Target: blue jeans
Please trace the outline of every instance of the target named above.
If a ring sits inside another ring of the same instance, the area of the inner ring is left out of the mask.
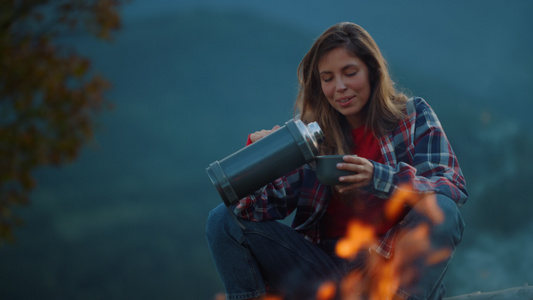
[[[335,240],[326,240],[317,245],[311,243],[290,227],[276,221],[255,222],[239,219],[245,229],[240,227],[225,206],[221,204],[210,212],[207,223],[207,238],[214,261],[225,287],[227,299],[231,300],[258,297],[270,291],[284,295],[285,299],[314,299],[318,287],[322,282],[330,280],[337,282],[352,269],[363,268],[366,261],[364,255],[350,261],[339,258],[334,254]],[[461,240],[464,227],[464,223],[456,204],[446,196],[437,195],[437,203],[445,217],[443,223],[430,225],[431,245],[437,249],[446,248],[453,252]],[[400,293],[411,299],[441,299],[445,291],[442,280],[452,256],[436,264],[428,265],[418,262],[420,274],[414,282],[400,288]],[[399,226],[408,229],[423,223],[430,223],[426,217],[415,209],[411,209]]]

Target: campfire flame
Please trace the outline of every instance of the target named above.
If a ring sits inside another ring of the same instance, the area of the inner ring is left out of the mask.
[[[348,225],[346,237],[339,240],[336,246],[336,254],[340,257],[348,259],[357,254],[358,250],[365,246],[370,245],[375,239],[375,230],[372,226],[356,221],[352,221]]]
[[[447,249],[431,249],[429,237],[429,225],[425,224],[403,232],[398,232],[394,255],[390,258],[385,258],[373,250],[378,241],[377,231],[373,226],[353,220],[348,225],[346,236],[337,243],[336,252],[338,256],[347,259],[354,259],[362,250],[370,253],[366,262],[366,267],[362,270],[354,270],[344,277],[338,287],[330,282],[324,283],[318,290],[316,299],[321,300],[333,299],[337,296],[344,300],[375,299],[402,299],[396,293],[399,287],[414,280],[419,276],[418,271],[413,265],[413,261],[422,259],[428,265],[436,264],[448,258],[452,253]],[[412,207],[428,218],[432,223],[437,224],[441,223],[445,217],[436,202],[435,194],[425,194],[421,195],[413,192],[410,188],[402,187],[386,202],[384,214],[386,219],[395,220],[400,218],[406,206]]]
[[[327,280],[318,287],[315,298],[319,300],[331,300],[335,299],[350,300],[357,300],[368,299],[372,300],[395,299],[404,299],[397,294],[398,288],[414,280],[419,276],[418,271],[412,264],[417,260],[421,260],[427,265],[433,265],[448,259],[452,252],[448,249],[432,249],[429,237],[429,224],[424,224],[412,229],[397,233],[394,255],[390,258],[386,258],[377,253],[375,249],[379,239],[377,229],[373,226],[353,219],[348,225],[346,236],[339,240],[335,249],[338,256],[347,259],[353,259],[362,251],[369,253],[366,263],[366,267],[362,270],[355,270],[349,273],[338,283]],[[398,189],[394,195],[387,202],[384,209],[384,215],[387,220],[398,220],[404,212],[406,206],[416,209],[427,217],[431,223],[436,224],[443,222],[444,216],[436,202],[435,194],[419,194],[405,186]],[[262,299],[269,300],[280,300],[284,297],[277,295],[267,295]],[[214,299],[219,300],[225,299],[225,294],[217,294]]]
[[[320,286],[317,292],[316,299],[319,300],[329,300],[334,299],[335,296],[337,292],[337,288],[335,283],[331,281],[327,281]]]

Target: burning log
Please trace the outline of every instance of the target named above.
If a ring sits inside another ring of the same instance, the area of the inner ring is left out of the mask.
[[[468,294],[444,298],[444,300],[493,300],[497,299],[502,300],[529,300],[533,299],[533,286],[529,286],[526,282],[525,286],[511,288],[492,292],[482,292],[480,291]],[[322,300],[335,299],[336,288],[333,283],[328,283],[320,288],[317,294],[316,300]],[[224,294],[217,294],[214,299],[217,300],[224,300],[226,299]],[[281,300],[281,297],[270,297],[266,296],[264,300]]]
[[[489,292],[478,292],[446,298],[444,300],[490,300],[494,299],[509,300],[522,300],[533,299],[533,286],[529,286],[528,284],[523,285],[525,286],[511,288],[497,291]]]

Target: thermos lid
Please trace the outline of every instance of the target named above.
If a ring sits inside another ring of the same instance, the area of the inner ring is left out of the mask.
[[[300,120],[289,120],[286,124],[286,126],[289,130],[298,146],[306,161],[307,162],[312,162],[319,151],[318,144],[324,140],[324,136],[322,130],[316,122],[310,122],[307,126]]]

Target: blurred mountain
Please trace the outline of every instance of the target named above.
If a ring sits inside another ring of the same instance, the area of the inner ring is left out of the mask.
[[[244,13],[195,10],[181,14],[172,13],[130,20],[111,46],[84,40],[75,40],[80,51],[92,58],[94,68],[102,72],[114,84],[109,96],[115,104],[115,110],[102,114],[95,141],[84,150],[78,161],[62,168],[38,170],[39,184],[30,207],[19,210],[28,224],[16,232],[18,240],[16,245],[0,248],[0,254],[5,257],[0,274],[0,294],[9,299],[105,298],[120,299],[209,299],[222,288],[204,239],[204,223],[210,209],[221,202],[204,171],[209,163],[223,158],[242,147],[248,133],[283,123],[293,116],[293,104],[297,90],[296,67],[318,33]],[[533,204],[530,196],[522,192],[529,181],[532,163],[528,156],[533,149],[532,135],[523,127],[529,119],[505,117],[499,113],[504,92],[480,93],[478,86],[450,81],[454,74],[427,74],[401,63],[400,58],[412,49],[399,48],[389,61],[400,86],[427,100],[437,112],[458,156],[468,181],[472,200],[463,208],[469,227],[461,249],[447,279],[451,295],[482,289],[502,288],[517,285],[516,280],[533,281],[531,259],[511,246],[515,259],[498,264],[492,269],[479,265],[492,257],[471,256],[483,252],[479,245],[492,247],[520,240],[532,226],[528,226]],[[494,43],[492,52],[506,52],[506,46]],[[471,64],[470,60],[457,57],[453,61],[459,65]],[[501,64],[502,72],[512,73],[512,65]],[[532,109],[533,103],[525,100],[521,109]],[[514,273],[502,279],[494,271]],[[477,259],[469,268],[463,266]],[[500,285],[485,286],[495,281]]]

